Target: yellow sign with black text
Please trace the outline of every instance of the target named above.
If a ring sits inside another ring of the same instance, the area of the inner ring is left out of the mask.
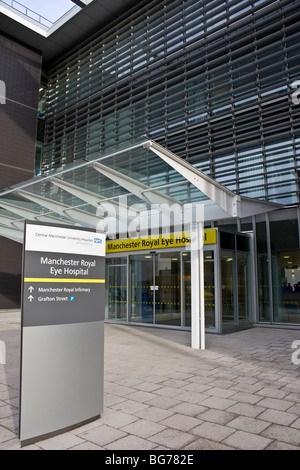
[[[148,250],[153,250],[171,248],[173,249],[190,246],[190,233],[176,233],[174,234],[169,234],[156,236],[131,239],[108,241],[106,243],[106,253],[108,254],[113,253]],[[217,244],[217,229],[210,229],[208,230],[204,230],[204,244]]]

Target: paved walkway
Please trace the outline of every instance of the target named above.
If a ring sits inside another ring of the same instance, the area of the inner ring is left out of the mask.
[[[100,420],[62,435],[29,446],[24,449],[71,450],[147,450],[258,449],[281,449],[300,450],[300,366],[292,364],[293,342],[300,339],[300,332],[286,329],[256,328],[225,336],[206,335],[207,351],[194,351],[189,346],[191,336],[188,332],[106,324],[105,329],[105,411]],[[19,379],[19,339],[20,333],[19,312],[1,312],[0,313],[0,340],[5,342],[7,350],[7,365],[0,365],[0,449],[16,450],[21,448],[17,438]]]

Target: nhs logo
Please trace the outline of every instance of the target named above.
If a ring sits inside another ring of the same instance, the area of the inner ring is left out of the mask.
[[[99,238],[94,238],[94,243],[97,244],[102,244],[103,240]]]

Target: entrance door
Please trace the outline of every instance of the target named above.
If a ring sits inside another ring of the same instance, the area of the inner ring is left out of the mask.
[[[140,323],[153,323],[154,317],[154,299],[155,287],[154,276],[153,255],[138,255],[130,257],[130,302],[129,321]]]
[[[118,258],[114,259],[108,260],[106,267],[106,277],[107,281],[106,298],[106,319],[125,321],[127,320],[127,269],[126,258]]]
[[[216,295],[218,295],[218,291],[215,287],[215,254],[214,250],[204,250],[204,284],[205,318],[205,325],[206,329],[210,328],[215,330],[216,326]],[[187,252],[183,254],[183,314],[184,322],[183,326],[191,327],[191,257],[189,252]]]
[[[129,320],[132,322],[157,324],[164,325],[181,326],[181,269],[180,253],[161,253],[159,254],[136,255],[130,257],[130,311]]]
[[[180,271],[181,262],[180,253],[162,253],[156,255],[154,260],[155,266],[155,309],[154,315],[156,324],[160,324],[176,326],[181,326],[181,269]]]
[[[251,280],[250,259],[250,245],[248,237],[238,234],[227,234],[224,238],[221,253],[221,274],[222,296],[222,332],[230,332],[244,327],[251,322]]]

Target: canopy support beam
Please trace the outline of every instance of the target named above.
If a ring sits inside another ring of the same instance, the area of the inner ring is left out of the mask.
[[[79,186],[57,178],[52,178],[51,183],[63,190],[89,204],[96,208],[97,208],[97,215],[100,209],[104,214],[106,211],[109,216],[116,217],[119,219],[123,219],[127,221],[128,217],[124,217],[124,212],[128,216],[129,209],[126,205],[116,201],[112,200],[108,200],[103,196],[94,193]],[[136,218],[139,214],[139,212],[131,208],[130,207],[130,211]]]
[[[26,220],[26,219],[34,221],[36,220],[41,222],[50,223],[57,223],[60,221],[54,217],[53,217],[46,215],[40,214],[40,213],[13,203],[13,202],[2,199],[0,199],[0,207],[1,207],[7,211],[13,213]]]
[[[149,141],[144,145],[151,150],[180,174],[188,181],[214,202],[232,217],[241,217],[240,197],[218,183],[213,179],[198,170],[187,162],[153,141]]]
[[[102,164],[97,162],[90,165],[97,171],[122,187],[142,200],[152,205],[157,205],[161,207],[164,205],[172,206],[173,205],[177,205],[181,206],[177,200],[150,187],[140,182],[136,179],[132,178]]]
[[[71,207],[61,203],[47,199],[41,196],[26,192],[22,190],[18,190],[17,193],[24,198],[42,206],[55,213],[72,220],[74,222],[86,227],[96,228],[103,231],[103,219],[92,214],[78,209],[74,209]]]
[[[204,245],[203,237],[204,231],[204,221],[200,222],[191,223],[191,347],[194,349],[198,349],[205,350],[205,312],[204,289],[204,253],[203,249]]]

